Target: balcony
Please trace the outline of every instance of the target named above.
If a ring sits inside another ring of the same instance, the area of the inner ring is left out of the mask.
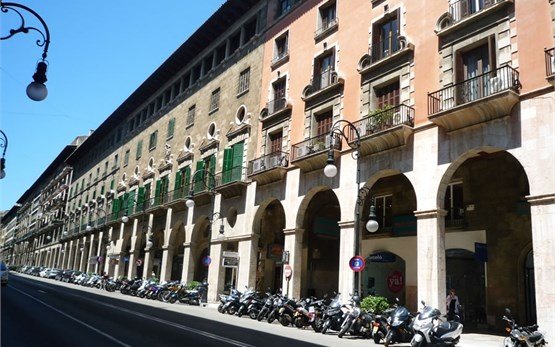
[[[260,185],[266,184],[282,180],[286,173],[286,169],[289,163],[289,153],[278,151],[263,156],[250,161],[249,160],[247,171],[247,176],[254,181],[255,181]]]
[[[216,185],[215,176],[211,175],[204,175],[196,174],[193,181],[188,188],[192,190],[193,194],[193,199],[196,205],[204,205],[210,202],[211,197],[214,193],[214,189]],[[186,194],[186,199],[188,198],[189,192],[188,190]]]
[[[392,63],[399,63],[400,60],[411,56],[409,55],[414,52],[414,44],[408,43],[406,37],[397,35],[388,39],[377,42],[369,47],[368,53],[363,56],[359,61],[358,70],[360,74],[366,74],[370,72],[375,71],[387,64]]]
[[[510,114],[511,109],[519,100],[519,90],[521,86],[519,80],[519,73],[508,65],[466,80],[456,84],[428,94],[428,120],[450,131],[504,117]]]
[[[322,168],[325,166],[330,146],[329,134],[322,134],[308,139],[292,146],[291,159],[291,163],[300,168],[302,172],[306,172]],[[341,149],[341,139],[336,137],[333,146],[335,160],[337,160],[339,156],[339,152]]]
[[[327,20],[322,23],[321,27],[316,30],[314,39],[317,41],[321,40],[323,38],[338,28],[338,19],[337,17],[330,20]]]
[[[268,102],[266,106],[267,114],[262,116],[262,121],[266,121],[283,115],[291,110],[291,105],[287,101],[286,97],[281,97]]]
[[[371,112],[369,116],[353,123],[354,126],[358,131],[360,138],[360,149],[361,155],[366,155],[405,145],[409,136],[413,133],[414,121],[414,109],[408,106],[403,104]],[[348,143],[354,143],[357,138],[355,130],[351,128],[348,134]]]
[[[320,74],[313,76],[309,85],[308,85],[303,89],[302,96],[303,101],[307,102],[319,96],[329,93],[335,92],[344,84],[344,80],[339,77],[335,69],[331,68],[326,70]]]
[[[546,73],[546,77],[549,82],[553,85],[555,85],[555,46],[554,48],[548,49],[545,50]]]
[[[455,32],[474,23],[487,16],[513,3],[513,0],[483,0],[479,1],[473,0],[459,0],[450,4],[448,12],[444,13],[438,20],[436,24],[436,34],[439,36],[446,36],[447,34]]]
[[[275,54],[275,55],[271,62],[271,69],[274,69],[289,61],[289,51],[286,49],[282,51]]]
[[[169,192],[164,195],[164,203],[166,207],[172,208],[177,211],[186,209],[185,202],[187,198],[189,185],[186,185],[182,187]]]
[[[215,175],[215,190],[219,193],[225,198],[229,198],[241,195],[244,191],[248,183],[244,179],[244,171],[245,171],[243,166],[237,166],[225,171],[223,171]]]

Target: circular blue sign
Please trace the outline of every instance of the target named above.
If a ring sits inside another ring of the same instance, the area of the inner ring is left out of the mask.
[[[205,266],[209,266],[211,263],[211,258],[208,256],[204,256],[202,260],[202,264]]]
[[[349,264],[350,268],[355,272],[360,272],[365,269],[366,264],[365,259],[359,256],[355,256],[350,259]]]

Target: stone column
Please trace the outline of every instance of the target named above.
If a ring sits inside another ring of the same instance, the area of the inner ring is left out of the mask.
[[[218,293],[223,291],[224,287],[223,274],[223,269],[221,266],[221,257],[222,243],[217,243],[215,244],[211,244],[210,249],[211,264],[209,265],[208,274],[208,282],[209,286],[208,291],[208,302],[213,302],[218,300]]]
[[[87,238],[85,235],[82,239],[82,240],[79,251],[80,251],[79,270],[85,272],[86,272],[87,268],[86,264],[87,254],[86,240]],[[82,248],[82,252],[81,250]]]
[[[292,229],[284,229],[285,240],[284,241],[284,251],[289,251],[289,264],[292,269],[292,276],[289,282],[283,275],[283,285],[282,290],[284,294],[288,293],[289,297],[301,298],[302,266],[302,239],[304,230],[299,228]]]
[[[446,299],[446,270],[445,247],[445,235],[444,218],[446,214],[445,210],[437,209],[439,210],[417,211],[414,212],[417,219],[417,266],[418,302],[425,301],[427,305],[437,308],[444,313],[446,312],[445,297]]]
[[[114,253],[114,247],[115,247],[112,241],[112,239],[113,227],[110,227],[108,231],[108,242],[109,247],[107,248],[106,253],[104,267],[104,272],[109,276],[113,276],[112,267],[110,263],[110,259],[109,254],[110,256],[113,251]]]
[[[239,265],[237,283],[237,288],[244,288],[245,284],[248,287],[255,287],[256,283],[257,264],[258,246],[258,236],[254,236],[250,239],[239,241],[238,247],[239,259]],[[221,266],[221,261],[216,265]]]
[[[95,255],[94,250],[95,252],[94,241],[94,234],[91,234],[90,237],[90,243],[89,247],[88,256],[86,260],[87,266],[86,265],[87,271],[88,272],[95,272],[95,265],[94,263],[90,263],[90,258]]]
[[[129,278],[134,278],[137,274],[137,267],[136,260],[138,259],[140,246],[138,245],[140,242],[140,238],[138,234],[138,221],[137,217],[133,221],[133,227],[132,234],[130,242],[131,242],[131,249],[129,257],[129,266],[127,276]]]
[[[555,300],[555,237],[553,232],[555,229],[555,194],[548,194],[539,196],[527,196],[530,206],[532,230],[535,286],[537,323],[542,331],[546,331],[546,340],[551,341],[555,338],[555,316],[553,312],[553,308]]]
[[[96,254],[100,257],[104,254],[105,256],[105,249],[102,244],[103,235],[103,231],[100,231],[98,235],[97,252],[99,254]],[[95,266],[95,272],[99,274],[101,274],[102,271],[103,273],[103,264],[100,262],[98,262]]]
[[[167,281],[171,280],[172,260],[174,255],[175,249],[175,247],[171,246],[165,246],[162,248],[163,250],[161,267],[160,276],[160,282]]]
[[[184,246],[184,250],[183,267],[182,271],[181,280],[184,283],[188,283],[192,281],[193,280],[194,272],[194,260],[192,256],[192,245],[185,242]]]
[[[355,254],[355,236],[354,221],[347,221],[345,222],[339,222],[338,224],[340,228],[339,263],[338,267],[339,271],[338,291],[346,301],[349,299],[349,294],[354,292],[354,273],[349,266],[349,261]]]
[[[69,251],[66,251],[67,255],[67,261],[66,268],[71,270],[75,269],[73,266],[73,240],[70,240],[69,245]]]
[[[145,253],[143,276],[145,278],[150,278],[152,273],[153,265],[153,259],[154,255],[153,250],[150,249],[145,247]],[[148,226],[147,229],[146,239],[145,243],[152,235],[152,231],[154,219],[154,215],[153,214],[149,214]]]

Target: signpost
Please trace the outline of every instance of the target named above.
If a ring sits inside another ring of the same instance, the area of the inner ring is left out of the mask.
[[[287,282],[286,296],[288,297],[289,295],[289,283],[292,276],[292,268],[289,264],[285,264],[283,268],[283,272]]]
[[[355,256],[351,258],[349,262],[349,266],[353,272],[359,272],[363,271],[366,265],[365,259],[359,256]]]
[[[211,260],[210,256],[206,256],[202,258],[202,264],[207,267],[210,265],[211,261]]]

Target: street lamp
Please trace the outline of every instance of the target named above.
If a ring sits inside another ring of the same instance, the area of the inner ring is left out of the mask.
[[[36,71],[33,75],[33,81],[28,86],[26,90],[27,96],[34,101],[43,101],[47,96],[48,92],[45,83],[47,80],[46,74],[47,68],[47,63],[46,59],[50,42],[50,35],[48,27],[42,17],[29,7],[19,4],[11,2],[3,2],[0,0],[0,8],[1,12],[6,13],[12,11],[16,13],[20,19],[21,22],[18,28],[9,30],[9,35],[0,37],[0,40],[6,40],[19,33],[29,33],[29,31],[34,31],[39,33],[43,38],[36,41],[37,46],[44,47],[41,61],[37,65]],[[25,25],[25,20],[20,10],[24,10],[36,17],[40,22],[44,28],[44,32],[35,27]]]
[[[360,237],[359,233],[360,219],[362,207],[367,195],[370,194],[370,187],[360,187],[360,134],[354,124],[346,120],[338,120],[331,127],[329,136],[330,140],[330,144],[328,152],[327,164],[324,169],[324,174],[331,178],[337,175],[338,170],[335,164],[334,153],[334,140],[336,136],[340,140],[345,139],[349,146],[354,150],[351,154],[356,161],[356,175],[357,197],[357,205],[355,209],[354,230],[355,228],[355,244],[354,255],[357,256],[360,251]],[[367,223],[365,224],[366,230],[372,233],[376,232],[379,227],[376,217],[374,203],[371,204]],[[355,272],[354,276],[353,291],[357,293],[360,286],[360,276],[359,272]],[[356,135],[355,141],[350,142],[346,131],[350,131]]]
[[[1,134],[0,141],[0,148],[2,148],[2,156],[0,159],[0,179],[2,179],[6,176],[5,169],[5,155],[8,145],[8,139],[5,133],[1,130],[0,131],[0,136]]]

